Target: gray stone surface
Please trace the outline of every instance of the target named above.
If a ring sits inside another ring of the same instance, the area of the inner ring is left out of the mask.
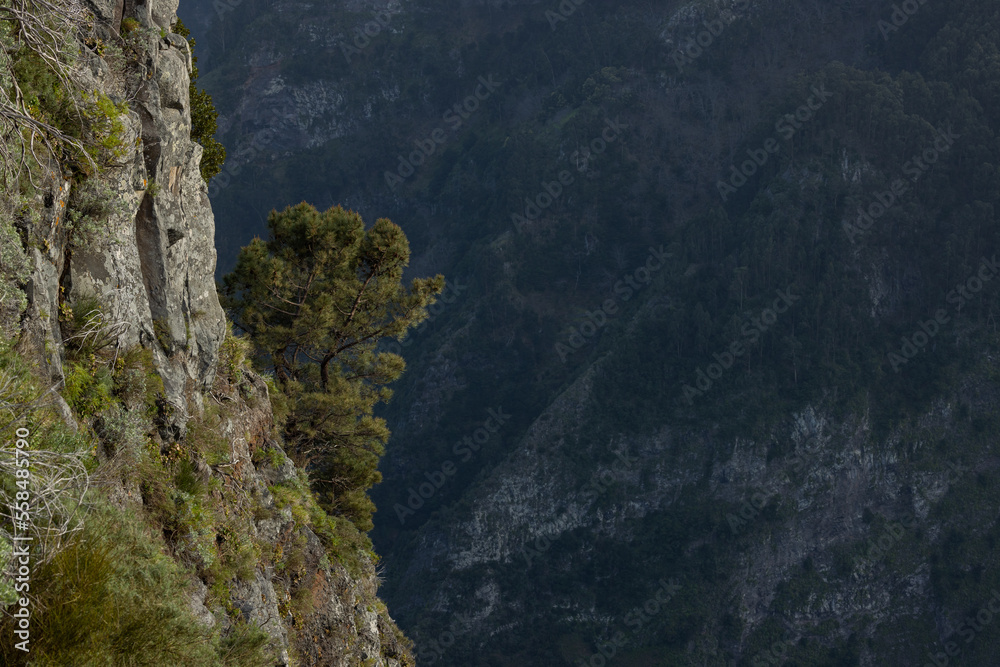
[[[108,182],[122,204],[109,221],[106,237],[85,248],[76,248],[68,261],[68,301],[97,297],[110,321],[128,323],[121,343],[126,346],[141,344],[153,350],[156,366],[162,375],[168,400],[174,407],[174,432],[180,435],[189,416],[200,412],[199,393],[211,386],[225,329],[224,315],[215,288],[214,218],[199,167],[202,148],[190,138],[190,52],[186,41],[170,33],[153,47],[151,75],[138,93],[138,112],[131,114],[125,139],[139,144],[142,150],[109,173]],[[67,256],[57,244],[48,258],[36,257],[37,293],[37,310],[51,314]],[[177,2],[161,2],[134,7],[140,24],[170,27]],[[110,77],[103,75],[106,68],[89,63],[84,74],[98,90]],[[56,375],[61,374],[58,360],[52,360]],[[50,316],[49,329],[59,324]]]

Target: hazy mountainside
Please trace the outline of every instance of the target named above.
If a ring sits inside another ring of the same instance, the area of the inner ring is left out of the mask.
[[[266,210],[302,199],[351,207],[400,222],[414,244],[416,273],[446,273],[452,285],[427,324],[399,345],[410,366],[386,415],[393,432],[377,493],[375,543],[386,564],[384,595],[417,649],[418,664],[509,665],[617,664],[992,664],[999,634],[989,606],[1000,581],[996,555],[997,262],[999,9],[984,0],[889,2],[551,3],[240,3],[201,2],[193,31],[203,49],[202,80],[220,108],[220,136],[236,167],[212,182],[222,257],[257,232]]]
[[[250,342],[229,331],[215,285],[214,217],[200,167],[203,147],[192,140],[191,47],[176,30],[176,3],[160,0],[140,4],[98,0],[82,5],[0,2],[0,434],[0,490],[4,509],[0,524],[0,659],[4,665],[144,665],[153,666],[413,665],[409,645],[376,596],[378,582],[371,544],[350,522],[321,510],[303,473],[286,457],[271,402],[276,388],[249,369]]]

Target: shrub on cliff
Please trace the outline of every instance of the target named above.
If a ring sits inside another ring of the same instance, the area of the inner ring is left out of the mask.
[[[0,206],[0,334],[11,335],[18,329],[20,318],[27,305],[26,296],[21,287],[30,277],[32,267],[25,252],[21,237],[13,225],[13,221],[5,210]]]
[[[81,91],[74,74],[80,46],[75,37],[85,28],[85,13],[41,0],[29,4],[0,2],[0,170],[6,179],[14,179],[42,158],[51,158],[65,165],[75,175],[91,175],[96,171],[121,162],[130,147],[125,145],[125,124],[122,119],[128,110],[123,103],[114,101],[102,93]]]
[[[191,49],[193,66],[190,87],[190,97],[192,128],[191,138],[203,147],[203,154],[201,162],[201,172],[206,183],[221,171],[226,155],[225,147],[214,138],[217,128],[217,119],[218,115],[211,96],[204,90],[197,87],[196,83],[198,78],[197,57],[193,55],[196,43],[190,36],[190,31],[179,18],[174,27],[174,31],[188,40]]]

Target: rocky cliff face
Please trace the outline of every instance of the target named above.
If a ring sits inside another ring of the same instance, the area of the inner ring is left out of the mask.
[[[134,19],[152,36],[145,38],[147,78],[136,92],[121,84],[120,75],[94,51],[84,55],[81,75],[84,90],[103,91],[118,103],[131,96],[123,143],[136,148],[107,178],[108,195],[116,201],[94,243],[69,250],[64,213],[73,193],[71,183],[50,174],[39,235],[44,239],[43,250],[34,250],[35,272],[29,287],[31,298],[26,327],[39,332],[37,353],[49,365],[53,379],[62,379],[59,355],[44,352],[58,349],[62,339],[58,317],[60,303],[96,299],[108,319],[121,325],[121,346],[128,347],[139,344],[152,350],[170,403],[176,410],[172,425],[179,436],[189,415],[201,412],[201,393],[211,386],[226,325],[215,287],[214,220],[205,184],[199,171],[202,148],[192,140],[189,95],[191,54],[185,39],[169,32],[177,3],[147,3],[124,7],[121,3],[107,2],[93,5],[102,38],[113,43],[123,16]]]
[[[220,496],[231,500],[233,514],[243,514],[252,505],[252,514],[241,524],[245,532],[232,537],[259,545],[275,554],[254,570],[254,576],[236,578],[230,589],[230,614],[223,607],[206,607],[206,586],[198,585],[191,599],[191,606],[207,624],[222,623],[224,628],[230,626],[232,617],[258,625],[270,635],[281,656],[278,665],[297,665],[401,667],[413,664],[404,638],[377,597],[378,581],[372,556],[361,552],[349,566],[331,560],[325,547],[294,503],[279,502],[275,495],[303,488],[304,478],[273,438],[274,425],[267,384],[259,377],[247,372],[236,385],[221,378],[214,385],[211,400],[224,402],[217,428],[230,446],[230,463],[216,468],[201,467],[207,484],[214,474],[222,482]]]
[[[304,477],[284,454],[275,438],[274,419],[265,381],[247,371],[224,377],[217,372],[227,324],[215,287],[214,217],[199,167],[203,148],[191,139],[190,77],[193,58],[187,40],[171,31],[176,21],[176,1],[95,0],[88,5],[95,17],[97,40],[82,54],[77,75],[83,92],[106,94],[114,103],[127,103],[121,134],[126,155],[82,191],[59,174],[59,164],[51,164],[32,207],[38,215],[24,215],[21,231],[38,242],[28,251],[32,274],[26,284],[27,307],[21,322],[23,351],[38,362],[55,384],[66,379],[64,336],[61,320],[74,305],[90,304],[101,313],[96,323],[115,334],[117,350],[149,349],[156,372],[162,379],[166,402],[158,438],[163,452],[186,452],[194,437],[188,429],[208,423],[228,455],[210,463],[196,453],[190,454],[199,482],[213,489],[212,499],[239,528],[227,538],[254,547],[258,561],[225,585],[226,595],[209,597],[207,584],[194,577],[190,607],[206,627],[220,625],[226,634],[236,622],[255,624],[268,633],[278,664],[399,667],[413,664],[405,640],[377,597],[378,580],[372,555],[362,547],[343,563],[334,560],[299,508],[309,496]],[[72,243],[68,208],[88,206],[96,187],[100,192],[99,228],[86,243]],[[111,498],[142,516],[150,492],[126,473],[111,484]],[[118,44],[126,21],[133,49],[137,49],[141,82],[124,80],[119,61],[107,54],[111,45]],[[206,558],[185,547],[198,537],[193,532],[168,548],[198,573]],[[68,405],[59,398],[66,420],[74,421]],[[227,537],[213,531],[220,546]],[[273,493],[285,493],[280,503]]]
[[[624,544],[643,555],[622,560],[651,570],[638,575],[651,582],[667,581],[678,586],[669,622],[688,625],[695,616],[690,596],[720,615],[689,631],[686,651],[671,658],[681,664],[768,664],[782,661],[790,648],[810,642],[818,626],[827,628],[826,641],[865,644],[851,664],[878,665],[879,639],[906,626],[916,614],[931,617],[942,612],[932,601],[941,563],[922,554],[924,540],[937,543],[953,529],[947,497],[959,487],[994,470],[989,445],[971,437],[957,411],[964,401],[957,395],[942,396],[915,424],[886,435],[877,434],[863,414],[836,415],[812,406],[791,415],[782,429],[754,436],[727,436],[666,426],[652,437],[615,437],[600,465],[580,469],[574,447],[594,396],[586,376],[560,396],[531,426],[512,453],[474,486],[458,509],[426,524],[407,551],[420,557],[393,561],[400,574],[391,594],[401,618],[440,618],[437,631],[417,636],[417,658],[433,663],[456,664],[466,655],[502,647],[515,654],[533,623],[552,621],[563,628],[594,626],[604,641],[624,627],[629,644],[635,644],[643,627],[662,628],[658,619],[634,615],[645,598],[637,592],[631,616],[610,617],[604,609],[627,565],[611,565]],[[943,465],[925,465],[942,432],[969,438],[970,446]],[[587,581],[589,596],[565,585],[567,574],[600,568],[611,573],[607,585],[596,579]],[[964,382],[984,399],[972,412],[977,415],[996,396],[987,376],[973,375]],[[762,643],[760,633],[775,608],[789,610],[782,632]],[[707,588],[681,564],[687,559],[717,572],[715,583]],[[581,655],[571,630],[564,632],[557,656]],[[669,515],[673,536],[643,535]],[[956,618],[943,622],[953,629],[961,622]],[[731,636],[727,624],[745,629]],[[450,650],[452,633],[461,648]],[[440,582],[428,591],[427,581]]]

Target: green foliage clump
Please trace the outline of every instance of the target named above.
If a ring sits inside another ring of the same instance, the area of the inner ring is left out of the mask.
[[[216,549],[216,533],[214,527],[216,517],[204,498],[202,483],[190,468],[185,471],[183,467],[175,479],[177,486],[173,493],[173,499],[176,505],[178,521],[181,531],[176,545],[182,554],[187,553],[195,558],[195,562],[203,574],[212,572],[218,557]]]
[[[127,17],[121,21],[121,33],[125,34],[129,34],[137,32],[141,29],[141,25],[138,20],[131,17]]]
[[[27,305],[26,295],[21,287],[30,277],[32,266],[24,250],[21,237],[1,207],[0,209],[0,330],[12,328],[19,320]]]
[[[98,178],[89,178],[76,183],[71,189],[70,196],[67,203],[66,222],[70,232],[70,244],[77,247],[90,247],[108,239],[108,221],[111,216],[120,215],[127,210],[127,204],[108,182]]]
[[[156,317],[152,322],[154,330],[154,335],[157,341],[163,349],[169,353],[173,348],[173,342],[168,323],[164,320]]]
[[[34,439],[48,450],[57,453],[74,453],[85,446],[85,436],[69,431],[60,413],[54,408],[48,395],[51,388],[47,382],[43,382],[34,374],[34,368],[16,348],[10,340],[0,336],[0,407],[0,434],[9,434],[19,427],[28,428]],[[9,450],[13,445],[13,438],[0,438],[0,450]],[[0,474],[0,482],[5,482],[4,476]]]
[[[203,152],[200,167],[203,179],[207,182],[221,171],[226,157],[226,150],[222,143],[216,140],[214,136],[217,130],[217,114],[211,97],[206,91],[199,89],[192,83],[192,89],[190,93],[190,99],[192,118],[192,127],[191,138],[203,147]],[[197,77],[193,73],[191,82]]]
[[[72,361],[92,361],[92,357],[105,354],[108,348],[114,345],[117,340],[106,331],[101,331],[104,315],[98,300],[93,298],[81,298],[70,304],[65,298],[64,288],[60,287],[59,319],[68,358]]]
[[[99,168],[119,165],[132,149],[126,140],[127,128],[123,118],[128,116],[128,108],[124,101],[116,103],[103,93],[98,92],[92,93],[83,93],[84,105],[81,110],[83,121],[83,134],[89,156]],[[90,175],[90,171],[82,166],[84,173]]]
[[[129,411],[137,412],[146,416],[152,416],[156,410],[157,399],[165,395],[162,379],[155,367],[151,350],[136,346],[123,352],[116,360],[114,374],[114,392],[117,397]]]
[[[196,44],[185,25],[178,19],[174,27],[175,32],[188,40],[192,54],[192,72],[190,82],[190,97],[192,128],[191,138],[204,148],[200,167],[203,178],[207,182],[221,171],[226,157],[225,147],[215,139],[218,113],[211,97],[206,91],[197,87],[196,82],[198,78],[197,57],[193,55]]]
[[[11,57],[11,73],[18,84],[27,103],[27,108],[34,119],[59,128],[75,138],[80,138],[79,119],[75,117],[73,100],[57,74],[36,52],[25,46],[17,50]]]
[[[81,91],[72,83],[70,74],[76,54],[62,44],[53,44],[48,37],[42,40],[21,37],[18,33],[41,28],[37,26],[12,27],[6,19],[0,21],[0,36],[4,41],[5,57],[0,63],[0,109],[4,110],[0,124],[0,167],[5,179],[16,180],[26,169],[35,170],[43,150],[78,182],[97,175],[108,168],[121,165],[132,149],[129,139],[128,108],[124,100],[116,101],[101,91]],[[30,16],[30,21],[46,22],[46,16]],[[117,45],[107,45],[108,49],[120,51]],[[76,44],[72,38],[66,37],[66,44]],[[56,22],[67,21],[63,15]],[[53,26],[46,26],[43,30],[50,31]],[[49,163],[44,170],[52,171]]]
[[[361,557],[365,555],[372,560],[377,560],[371,541],[356,525],[350,517],[340,517],[329,514],[312,493],[306,472],[299,470],[297,479],[289,482],[267,487],[278,509],[288,509],[296,523],[313,531],[320,539],[329,554],[356,576],[361,576],[363,571]],[[280,564],[282,572],[294,572],[298,566],[294,552],[296,547],[292,545],[280,545],[275,560]],[[305,545],[300,545],[300,551]]]
[[[204,458],[208,465],[218,465],[230,461],[230,442],[222,434],[222,418],[215,406],[208,406],[201,417],[189,423],[185,443],[188,451],[193,454]]]
[[[251,509],[242,493],[234,494],[210,467],[226,463],[230,458],[230,442],[222,435],[221,428],[226,417],[222,409],[209,404],[202,415],[189,421],[185,441],[154,450],[136,468],[141,492],[149,521],[159,527],[180,559],[196,571],[213,589],[218,600],[224,604],[228,599],[227,585],[234,577],[252,578],[260,559],[260,545],[246,538]]]
[[[236,326],[250,335],[265,371],[273,373],[279,390],[289,398],[289,413],[283,425],[285,440],[300,463],[313,461],[319,481],[315,488],[332,512],[349,518],[363,531],[371,530],[373,505],[365,492],[382,478],[376,468],[389,433],[383,420],[373,416],[374,406],[392,396],[386,385],[399,377],[405,364],[399,355],[377,352],[376,345],[382,339],[400,337],[426,317],[426,309],[445,285],[443,277],[413,280],[408,288],[401,283],[409,258],[409,245],[401,229],[387,219],[379,219],[369,231],[358,214],[336,207],[322,213],[305,203],[269,215],[270,240],[255,240],[241,252],[235,271],[224,279],[223,296]]]
[[[234,624],[229,633],[219,641],[218,653],[222,667],[270,667],[274,664],[274,658],[270,649],[271,637],[261,627],[238,619]]]
[[[226,586],[234,577],[252,578],[261,556],[259,544],[247,539],[246,517],[240,509],[240,498],[227,493],[217,477],[213,477],[196,463],[196,451],[185,457],[182,446],[177,445],[165,457],[153,456],[139,467],[140,485],[149,519],[161,529],[179,558],[195,570],[216,592],[215,597],[224,604],[228,599]]]
[[[71,362],[66,370],[65,378],[64,397],[76,414],[84,418],[94,417],[112,406],[114,399],[112,394],[113,384],[111,373],[106,367],[97,364],[85,365],[81,363]]]
[[[56,128],[67,138],[80,141],[85,153],[73,155],[67,165],[79,176],[92,176],[97,170],[119,164],[131,149],[126,140],[128,108],[124,101],[116,103],[102,92],[81,92],[79,99],[75,99],[56,73],[39,56],[26,47],[14,55],[12,72],[22,90],[31,118]]]
[[[243,372],[246,366],[248,358],[253,349],[253,344],[248,337],[234,334],[231,321],[227,319],[225,337],[219,351],[219,357],[217,373],[231,383],[237,385],[241,383],[243,378]]]
[[[299,479],[292,483],[269,486],[268,490],[274,498],[275,504],[279,509],[288,508],[296,522],[302,525],[309,525],[309,512],[308,508],[312,503],[312,499],[308,491],[308,486]]]
[[[245,532],[235,522],[229,521],[218,526],[216,542],[218,546],[220,570],[219,578],[224,579],[239,578],[245,580],[254,579],[255,571],[261,559],[261,555],[258,545],[252,541],[246,539]]]
[[[61,324],[65,338],[66,359],[63,395],[75,414],[92,425],[108,456],[118,456],[121,462],[137,460],[148,440],[148,432],[154,420],[160,417],[159,406],[165,393],[162,380],[154,365],[151,352],[137,345],[124,351],[119,346],[120,324],[107,322],[97,299],[79,299],[71,308],[67,303],[61,304]]]
[[[144,446],[147,442],[150,423],[149,417],[141,412],[129,410],[116,401],[115,403],[101,413],[100,418],[97,422],[96,430],[104,447],[106,453],[110,456],[117,456],[121,462],[137,462],[144,451]]]

